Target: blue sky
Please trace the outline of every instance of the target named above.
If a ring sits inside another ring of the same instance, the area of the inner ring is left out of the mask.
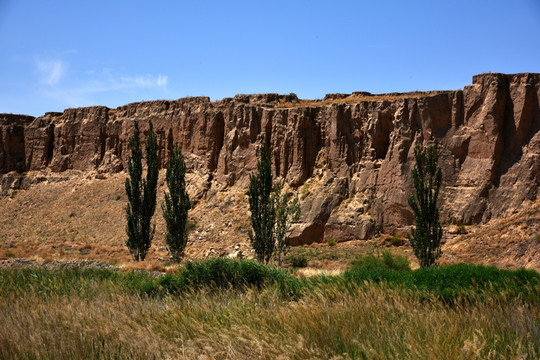
[[[300,98],[313,99],[335,92],[369,91],[375,93],[400,91],[458,89],[470,83],[473,75],[484,72],[540,72],[540,0],[486,1],[401,1],[293,1],[193,1],[53,1],[0,0],[0,112],[31,114],[35,116],[72,107],[98,105],[116,107],[130,102],[204,95],[214,100],[233,96],[238,93],[295,92]]]

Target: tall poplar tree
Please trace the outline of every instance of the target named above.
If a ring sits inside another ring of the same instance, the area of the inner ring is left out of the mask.
[[[188,238],[187,225],[188,211],[191,207],[190,202],[185,183],[185,164],[181,149],[175,149],[172,154],[171,160],[167,168],[166,179],[169,191],[164,194],[165,200],[162,206],[163,214],[167,225],[166,242],[173,261],[179,262],[183,257]]]
[[[442,182],[442,174],[441,170],[437,165],[434,147],[429,145],[426,155],[418,146],[414,149],[416,164],[412,171],[415,190],[415,194],[410,196],[408,200],[415,216],[416,226],[411,229],[411,236],[409,236],[409,240],[415,255],[419,261],[421,267],[432,266],[442,253],[441,248],[442,229],[439,219],[439,213],[437,205],[437,201],[440,187]]]
[[[300,207],[298,197],[291,199],[288,193],[282,191],[283,186],[282,183],[277,183],[273,191],[273,179],[271,169],[271,161],[270,152],[264,145],[261,149],[260,158],[257,165],[257,172],[250,175],[250,182],[248,195],[251,214],[251,224],[254,232],[249,231],[249,237],[258,259],[261,262],[268,263],[270,260],[277,245],[279,266],[281,266],[288,245],[287,240],[287,233],[290,231],[291,223],[298,220],[300,216]]]
[[[282,266],[284,258],[289,246],[288,241],[288,233],[291,227],[291,224],[299,220],[301,211],[298,196],[291,198],[288,193],[282,191],[283,187],[283,183],[278,183],[275,187],[274,193],[275,219],[274,237],[275,237],[278,254],[278,262],[279,266]]]
[[[126,232],[128,237],[126,244],[135,261],[140,261],[144,260],[149,249],[155,232],[155,226],[151,222],[156,206],[156,200],[158,173],[157,142],[157,138],[153,130],[152,121],[149,125],[149,131],[146,144],[146,162],[147,166],[146,179],[143,179],[142,151],[140,141],[140,133],[137,119],[135,121],[135,128],[134,133],[129,141],[132,153],[128,160],[128,169],[129,177],[126,179],[125,186],[128,202],[126,209],[126,221],[127,219]]]
[[[272,196],[272,177],[270,151],[264,146],[261,149],[261,154],[257,164],[257,172],[250,175],[249,194],[248,192],[251,215],[250,219],[253,230],[249,232],[249,237],[258,259],[261,262],[268,263],[273,253],[275,245],[274,236],[275,213],[274,200]]]

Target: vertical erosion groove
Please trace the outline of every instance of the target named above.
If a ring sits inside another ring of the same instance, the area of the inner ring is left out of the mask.
[[[99,160],[100,161],[96,162],[95,167],[98,168],[101,163],[102,162],[105,155],[106,149],[106,144],[107,134],[106,136],[105,130],[103,126],[100,126],[99,140],[100,152]]]
[[[384,159],[388,151],[390,143],[390,135],[393,129],[392,115],[388,113],[379,113],[379,115],[375,125],[375,131],[373,141],[373,146],[375,150],[375,155],[376,159]]]
[[[305,121],[304,121],[302,141],[303,141],[303,175],[298,185],[299,185],[312,176],[317,156],[321,146],[321,134],[319,121],[317,121],[318,111],[311,107],[304,110]]]
[[[174,149],[174,142],[173,131],[171,127],[168,132],[167,136],[166,147],[166,158],[163,163],[163,167],[166,167],[172,156],[172,153]]]
[[[217,169],[219,157],[222,150],[224,144],[225,128],[224,117],[222,111],[219,111],[215,114],[213,123],[214,129],[212,132],[214,135],[214,148],[212,149],[209,170],[211,173]]]
[[[47,129],[46,132],[45,154],[46,156],[44,160],[45,160],[45,164],[41,164],[45,166],[48,166],[51,162],[53,157],[55,142],[55,127],[54,123],[51,123]]]
[[[458,128],[459,126],[463,125],[464,121],[464,106],[463,91],[459,90],[454,93],[453,102],[453,126],[454,128]]]

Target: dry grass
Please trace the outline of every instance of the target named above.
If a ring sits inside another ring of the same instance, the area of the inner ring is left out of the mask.
[[[421,299],[404,291],[378,286],[345,288],[330,285],[307,295],[298,301],[284,301],[276,288],[250,289],[244,292],[226,291],[202,291],[179,297],[150,297],[127,291],[108,283],[101,286],[97,283],[91,292],[74,292],[68,295],[45,295],[35,292],[0,294],[0,358],[164,358],[197,359],[342,359],[356,358],[377,359],[399,358],[430,359],[531,359],[540,357],[540,316],[538,308],[519,301],[502,298],[485,300],[449,307],[435,299]]]
[[[281,101],[275,105],[278,108],[305,107],[315,107],[326,106],[334,104],[353,104],[361,102],[390,101],[398,99],[412,99],[427,97],[442,93],[438,91],[430,92],[414,91],[416,92],[402,93],[378,94],[366,95],[368,94],[351,94],[342,98],[328,98],[316,100],[300,100],[296,102],[291,102]],[[449,93],[448,91],[444,92],[443,93]]]
[[[108,262],[130,269],[137,268],[147,270],[167,271],[169,267],[169,257],[164,239],[165,225],[159,204],[163,199],[164,186],[162,181],[158,189],[158,205],[154,218],[156,233],[145,264],[133,262],[125,243],[125,207],[127,202],[124,187],[126,173],[112,175],[105,179],[97,179],[78,172],[67,172],[60,175],[49,174],[50,181],[37,184],[26,191],[18,191],[13,196],[0,198],[0,259],[23,258],[39,261],[69,261],[96,260]],[[188,258],[202,258],[209,248],[213,247],[218,255],[233,252],[237,244],[246,253],[250,252],[244,227],[249,223],[245,213],[234,212],[229,209],[222,210],[219,205],[225,203],[223,196],[230,202],[238,201],[245,194],[232,194],[223,192],[215,195],[211,201],[197,204],[190,214],[190,218],[200,225],[190,236],[190,242],[186,250]],[[54,176],[63,178],[54,182]],[[223,222],[233,226],[224,227]],[[159,179],[163,180],[163,170]]]
[[[444,262],[448,263],[456,259],[463,261],[508,268],[524,267],[540,271],[540,243],[535,238],[540,232],[540,199],[537,200],[521,211],[502,219],[493,220],[488,225],[468,227],[469,234],[459,235],[449,239],[443,248],[446,258]]]

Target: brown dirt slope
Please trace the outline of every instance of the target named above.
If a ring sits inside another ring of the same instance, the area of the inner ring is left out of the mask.
[[[27,190],[13,191],[10,196],[0,198],[0,260],[6,265],[18,258],[34,260],[38,262],[57,261],[103,261],[123,267],[134,267],[152,270],[166,270],[169,265],[167,252],[164,242],[164,223],[159,206],[155,215],[156,235],[146,262],[134,265],[125,244],[125,217],[124,210],[126,203],[124,188],[125,173],[108,175],[70,171],[61,174],[50,173],[32,174],[42,180]],[[536,201],[510,217],[479,226],[467,226],[468,235],[449,235],[450,226],[445,227],[445,239],[443,263],[463,261],[509,267],[525,267],[540,270],[540,201]],[[219,190],[216,185],[199,200],[190,213],[190,219],[194,226],[187,249],[187,258],[203,258],[209,256],[226,256],[240,251],[247,256],[253,256],[247,234],[249,227],[247,197],[245,193],[225,188]],[[389,235],[382,234],[371,240],[355,240],[338,244],[334,248],[322,243],[315,246],[294,248],[293,252],[306,254],[311,260],[310,264],[316,268],[343,269],[349,260],[357,253],[371,250],[389,245]],[[410,248],[405,245],[392,250],[408,255],[414,261]],[[162,171],[159,192],[161,201],[164,187]],[[191,190],[193,199],[197,199],[196,194]]]

